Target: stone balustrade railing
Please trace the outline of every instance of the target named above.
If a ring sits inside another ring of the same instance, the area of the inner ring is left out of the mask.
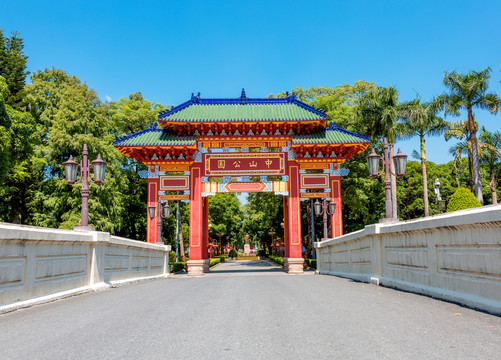
[[[362,230],[316,244],[318,269],[321,274],[335,275],[423,294],[459,303],[496,314],[501,314],[501,205],[498,205],[460,211],[391,224],[376,224],[368,226]]]
[[[83,292],[104,288],[120,283],[144,279],[167,276],[169,271],[169,256],[170,246],[158,245],[112,236],[108,233],[100,232],[84,232],[14,225],[0,222],[0,313],[21,307]]]

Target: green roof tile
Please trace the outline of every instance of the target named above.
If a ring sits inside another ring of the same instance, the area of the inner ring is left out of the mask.
[[[164,112],[159,115],[159,121],[164,122],[228,122],[251,121],[317,121],[326,119],[326,114],[298,100],[291,96],[281,99],[249,99],[245,98],[237,99],[202,99],[194,97],[189,101],[168,111]]]
[[[196,140],[196,136],[179,136],[161,129],[155,129],[150,128],[128,136],[117,139],[114,144],[116,146],[182,146],[184,145],[191,146],[195,145]]]
[[[310,134],[306,135],[298,135],[292,136],[292,141],[293,145],[304,144],[322,144],[329,143],[342,144],[353,143],[370,142],[370,139],[366,136],[345,130],[341,128],[337,127],[337,125],[332,125],[330,128]]]

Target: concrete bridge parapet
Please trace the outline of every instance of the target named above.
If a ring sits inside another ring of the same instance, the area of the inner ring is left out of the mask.
[[[53,229],[0,223],[0,313],[37,303],[46,302],[58,298],[111,286],[125,282],[167,276],[169,272],[169,256],[170,246],[158,245],[112,236],[108,233],[92,231],[88,232]]]

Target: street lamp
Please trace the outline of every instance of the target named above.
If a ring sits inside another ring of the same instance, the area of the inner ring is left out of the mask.
[[[66,181],[71,185],[77,183],[77,166],[80,166],[80,180],[82,183],[81,191],[82,201],[81,217],[79,225],[73,228],[75,230],[94,231],[94,227],[88,225],[88,214],[89,180],[100,186],[104,180],[106,167],[107,163],[101,159],[100,155],[98,155],[97,159],[90,163],[88,160],[87,144],[84,144],[82,153],[83,157],[80,164],[74,161],[71,155],[67,161],[63,163],[65,172]],[[90,176],[90,168],[92,164],[94,171],[94,182]]]
[[[437,206],[438,214],[441,214],[443,208],[444,210],[445,208],[445,200],[443,200],[441,199],[440,190],[440,186],[441,186],[440,182],[438,178],[436,178],[434,182],[434,185],[436,197]]]
[[[407,156],[402,153],[400,149],[398,149],[398,153],[390,159],[388,151],[388,144],[386,136],[384,139],[384,157],[376,154],[374,148],[369,156],[367,156],[367,160],[370,176],[375,179],[381,175],[383,171],[379,172],[379,161],[382,160],[385,176],[384,181],[386,204],[386,218],[381,220],[384,222],[390,222],[399,221],[396,217],[392,216],[391,184],[390,177],[390,169],[389,171],[390,160],[392,160],[394,164],[396,175],[398,177],[402,177],[405,173],[405,171]]]
[[[328,215],[332,216],[335,212],[336,203],[334,203],[332,199],[328,204],[327,200],[324,196],[322,203],[322,205],[317,199],[315,203],[314,204],[314,209],[315,213],[317,216],[323,214],[324,236],[321,241],[323,241],[328,239],[327,220]]]
[[[210,223],[208,224],[207,237],[208,249],[209,255],[208,253],[209,258],[212,258],[212,244],[211,239],[209,235],[210,229],[212,228],[212,224]]]
[[[217,235],[219,238],[219,255],[222,255],[222,244],[221,237],[225,235],[223,234],[217,234]]]
[[[157,239],[156,243],[160,243],[163,244],[162,237],[162,219],[165,219],[169,217],[171,208],[167,201],[164,206],[161,202],[161,198],[159,195],[157,206],[152,205],[148,207],[148,211],[151,221],[157,216]]]
[[[271,249],[273,249],[273,245],[274,237],[276,233],[274,229],[272,227],[269,232],[269,234],[272,238],[271,245]]]

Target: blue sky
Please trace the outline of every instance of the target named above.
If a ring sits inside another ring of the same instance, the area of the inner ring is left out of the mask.
[[[487,66],[493,67],[490,89],[501,94],[501,38],[501,1],[367,1],[255,1],[249,2],[227,1],[47,1],[4,1],[0,1],[0,27],[7,33],[18,30],[25,39],[25,50],[29,58],[29,70],[57,67],[75,75],[98,92],[100,98],[115,100],[140,90],[146,99],[166,104],[179,104],[189,99],[191,92],[201,92],[202,97],[237,97],[243,87],[249,97],[262,97],[298,86],[333,86],[362,79],[384,86],[393,85],[399,90],[401,100],[412,100],[418,93],[425,102],[446,89],[442,86],[443,72],[453,70],[465,72],[470,69],[481,70]],[[451,160],[448,149],[454,142],[431,137],[427,142],[428,159],[439,163]],[[501,114],[494,116],[478,109],[476,116],[480,124],[493,131],[501,131]],[[418,148],[418,139],[397,143],[407,155]]]

